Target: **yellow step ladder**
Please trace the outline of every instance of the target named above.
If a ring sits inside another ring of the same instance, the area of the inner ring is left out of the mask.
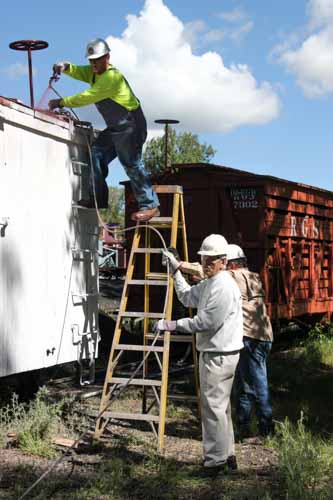
[[[197,359],[195,345],[195,337],[191,335],[170,335],[170,331],[159,335],[152,332],[152,322],[162,318],[167,319],[172,319],[174,285],[172,276],[168,276],[166,272],[154,272],[152,264],[160,263],[162,257],[161,250],[163,246],[156,233],[170,233],[170,240],[165,244],[178,249],[177,244],[179,232],[181,233],[182,247],[180,254],[183,260],[188,261],[188,253],[182,186],[162,186],[154,186],[154,191],[161,195],[172,195],[172,215],[168,217],[155,217],[144,223],[137,223],[134,234],[122,296],[113,339],[95,431],[95,437],[99,438],[102,434],[110,419],[139,420],[148,422],[158,440],[158,447],[161,452],[164,445],[168,384],[170,341],[192,343],[195,385],[195,397],[178,396],[174,399],[195,399],[199,402],[199,388]],[[142,386],[142,413],[125,413],[110,410],[113,396],[129,385]],[[131,377],[115,377],[114,372],[123,353],[128,351],[143,353],[143,358],[139,367],[143,375],[137,378]],[[122,331],[122,322],[124,318],[135,318],[143,321],[143,335],[141,344],[126,344],[120,343]],[[143,288],[143,302],[142,311],[128,311],[128,304],[130,291],[133,286]],[[157,287],[165,289],[164,311],[156,312],[151,312],[150,308],[153,304],[151,291],[155,292]],[[160,378],[149,377],[149,363],[152,359],[156,364],[159,370]],[[143,279],[137,278],[134,273],[140,266],[138,261],[140,255],[144,257],[141,267],[144,275]],[[152,401],[148,406],[148,397],[152,397]],[[144,236],[144,246],[140,245]],[[157,242],[159,247],[151,246]]]

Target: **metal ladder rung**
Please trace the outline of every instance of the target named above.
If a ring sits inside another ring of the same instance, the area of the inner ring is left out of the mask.
[[[182,186],[176,185],[154,185],[153,187],[153,191],[157,193],[164,194],[173,194],[177,193],[181,194],[183,193],[183,189]]]
[[[159,421],[159,416],[152,415],[148,414],[136,413],[127,413],[109,412],[107,411],[103,413],[103,418],[110,418],[117,419],[132,420],[149,421],[158,423]]]
[[[166,227],[171,227],[173,222],[173,218],[171,217],[152,217],[150,220],[145,222],[145,224],[151,225],[155,227],[157,226]],[[178,228],[182,228],[183,227],[183,223],[182,222],[178,222]]]
[[[152,280],[163,280],[167,281],[168,279],[168,275],[167,273],[149,272],[146,274],[146,278]]]
[[[167,286],[167,281],[157,280],[144,279],[146,280],[131,279],[133,280],[128,280],[127,283],[129,285],[141,285],[160,286]]]
[[[190,335],[170,335],[170,341],[175,342],[192,342],[193,340],[192,336]],[[145,337],[146,339],[151,340],[155,339],[156,335],[152,333],[149,333],[145,335]],[[163,340],[163,335],[158,339],[159,340]]]
[[[158,346],[141,345],[125,344],[118,344],[114,346],[115,351],[116,350],[134,351],[143,352],[164,352],[164,347]]]
[[[120,384],[124,385],[126,384],[130,385],[149,386],[154,386],[159,387],[163,384],[161,380],[140,379],[131,379],[125,378],[113,377],[107,382],[110,384]]]
[[[142,247],[140,248],[136,248],[134,251],[134,253],[151,254],[161,254],[162,248],[146,248]]]
[[[134,312],[122,311],[124,312],[119,312],[119,316],[122,317],[136,317],[141,318],[139,317],[145,318],[160,319],[164,317],[164,315],[163,313],[143,312]]]

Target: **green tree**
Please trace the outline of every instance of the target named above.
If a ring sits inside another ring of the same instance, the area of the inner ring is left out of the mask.
[[[113,187],[109,186],[109,208],[101,210],[101,212],[103,219],[106,223],[120,223],[122,226],[124,223],[125,204],[124,195],[124,188]]]
[[[165,135],[158,138],[154,138],[147,142],[143,155],[145,167],[151,174],[159,174],[166,170],[177,170],[174,164],[185,163],[198,163],[200,162],[209,163],[217,151],[210,145],[200,143],[197,135],[190,132],[184,132],[177,134],[175,130],[170,127],[168,134],[168,143],[167,168],[165,168]]]

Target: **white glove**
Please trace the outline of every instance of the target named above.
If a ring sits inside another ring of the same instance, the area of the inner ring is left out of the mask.
[[[70,63],[65,61],[61,61],[56,63],[53,65],[53,72],[56,74],[60,75],[61,73],[69,68]]]
[[[172,274],[174,274],[179,267],[180,267],[181,263],[173,254],[173,253],[167,250],[163,249],[161,251],[163,255],[163,260],[165,259],[169,264],[169,269]]]
[[[163,331],[167,331],[171,332],[176,330],[177,326],[177,321],[173,320],[166,320],[162,319],[158,321],[156,326],[156,330]]]

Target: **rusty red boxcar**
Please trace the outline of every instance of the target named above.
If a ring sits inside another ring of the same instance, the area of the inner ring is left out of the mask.
[[[265,286],[268,310],[273,320],[289,319],[306,317],[316,320],[326,318],[330,319],[333,309],[333,286],[332,273],[333,251],[333,192],[265,175],[260,175],[212,164],[184,164],[175,166],[178,172],[166,174],[155,181],[159,184],[178,184],[183,186],[187,230],[190,260],[197,260],[196,253],[204,237],[211,233],[222,233],[230,243],[236,243],[243,247],[247,256],[250,268],[260,273]],[[126,181],[125,186],[126,212],[126,226],[131,224],[129,215],[134,208],[130,185]],[[169,201],[161,198],[161,214],[170,212]]]

